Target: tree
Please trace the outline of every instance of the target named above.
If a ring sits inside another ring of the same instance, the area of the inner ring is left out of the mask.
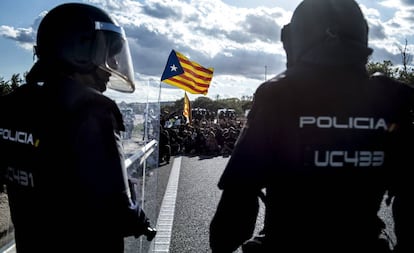
[[[367,70],[369,75],[371,75],[378,72],[383,74],[388,77],[401,81],[408,84],[412,86],[414,86],[414,75],[413,68],[408,67],[408,63],[404,68],[404,65],[402,69],[394,66],[391,61],[386,60],[388,61],[383,61],[382,63],[376,62],[369,62],[367,65]]]
[[[201,97],[196,98],[194,102],[192,104],[192,108],[198,108],[196,107],[203,108],[204,108],[208,110],[213,111],[217,110],[217,108],[215,108],[215,104],[213,100],[209,98],[204,96],[199,96]]]
[[[407,49],[408,42],[409,41],[405,40],[405,46],[403,47],[399,47],[399,50],[401,54],[402,62],[403,66],[401,70],[399,70],[399,80],[411,85],[414,85],[414,75],[413,68],[409,67],[412,62],[413,56],[414,55],[410,54],[408,48]]]
[[[16,89],[18,87],[23,83],[23,79],[20,76],[20,74],[13,74],[10,81],[11,81],[11,86],[12,90]]]
[[[388,77],[392,78],[396,78],[396,77],[398,73],[398,69],[394,68],[393,63],[389,60],[384,60],[382,63],[378,62],[369,62],[367,65],[367,70],[369,75],[371,75],[378,72],[383,74]]]
[[[20,77],[20,74],[13,74],[10,80],[6,81],[5,81],[3,77],[0,76],[0,96],[5,95],[9,93],[21,85],[22,85],[24,80]],[[27,74],[27,72],[26,72],[24,76],[28,75]]]
[[[11,89],[10,83],[9,81],[5,81],[3,77],[0,77],[0,96],[7,94],[10,92],[11,92],[12,88]]]
[[[398,47],[401,54],[402,61],[403,67],[402,72],[407,73],[408,73],[408,66],[412,61],[412,56],[409,52],[407,47],[408,43],[407,38],[405,41],[405,46],[403,47]]]

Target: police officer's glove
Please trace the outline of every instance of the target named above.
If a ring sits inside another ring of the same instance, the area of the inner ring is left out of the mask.
[[[147,230],[145,234],[147,239],[147,241],[152,241],[156,235],[157,232],[155,228],[152,228],[150,225],[149,227],[148,225]]]
[[[142,235],[145,235],[148,241],[152,241],[154,238],[157,232],[156,229],[151,227],[149,219],[146,216],[143,210],[142,209],[139,211],[138,220],[140,225],[140,229],[139,227],[134,235],[136,239],[137,238]]]

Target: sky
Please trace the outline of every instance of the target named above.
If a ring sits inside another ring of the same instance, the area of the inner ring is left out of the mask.
[[[131,94],[122,93],[109,90],[104,93],[118,101],[133,102],[153,101],[159,99],[163,101],[173,101],[183,98],[185,91],[160,82],[169,54],[173,49],[205,67],[214,67],[214,75],[207,95],[188,94],[191,101],[200,96],[206,96],[212,99],[223,98],[240,98],[253,95],[255,90],[263,81],[283,72],[286,66],[286,57],[280,38],[281,28],[288,23],[295,8],[301,0],[83,0],[74,0],[71,2],[82,2],[94,5],[107,11],[125,30],[131,51],[136,83],[136,91]],[[0,7],[0,79],[9,80],[14,73],[22,75],[30,69],[36,59],[33,53],[37,28],[43,16],[54,7],[68,1],[58,0],[0,0]],[[402,63],[401,50],[407,45],[407,53],[414,54],[414,0],[357,0],[368,22],[369,28],[369,45],[374,51],[370,60],[376,62],[390,60],[397,66]]]

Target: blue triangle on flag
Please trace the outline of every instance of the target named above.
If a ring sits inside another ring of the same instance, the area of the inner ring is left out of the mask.
[[[174,76],[183,74],[185,72],[184,71],[176,54],[174,50],[172,50],[169,56],[168,60],[161,78],[161,81],[168,79]]]

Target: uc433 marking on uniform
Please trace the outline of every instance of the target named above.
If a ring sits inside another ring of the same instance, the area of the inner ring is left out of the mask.
[[[334,150],[313,150],[313,165],[317,167],[342,167],[346,166],[361,167],[376,167],[384,165],[384,158],[385,154],[384,151],[378,150],[370,151],[372,150],[341,150],[337,148]],[[395,125],[388,126],[384,118],[380,118],[378,119],[370,117],[351,117],[340,119],[335,116],[301,116],[299,119],[299,127],[302,128],[309,127],[343,129],[377,130],[393,131]]]
[[[328,151],[320,151],[316,150],[314,153],[314,165],[318,167],[343,167],[349,165],[356,167],[375,167],[382,166],[384,162],[384,151],[342,151],[338,150]]]

